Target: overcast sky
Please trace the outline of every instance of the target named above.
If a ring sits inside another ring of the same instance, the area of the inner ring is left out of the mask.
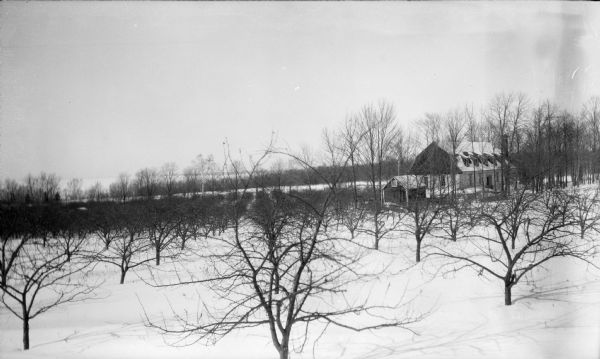
[[[593,3],[387,3],[288,3],[266,3],[52,2],[1,2],[0,30],[0,176],[21,179],[28,173],[54,172],[65,180],[74,177],[87,179],[114,177],[124,171],[133,174],[137,169],[173,161],[184,167],[199,153],[222,157],[225,136],[235,149],[255,150],[267,143],[273,130],[288,144],[318,146],[323,127],[334,127],[363,105],[385,99],[396,105],[399,123],[407,125],[427,112],[444,112],[462,104],[484,105],[496,92],[523,91],[535,102],[548,98],[572,110],[592,95],[600,95],[600,7]]]

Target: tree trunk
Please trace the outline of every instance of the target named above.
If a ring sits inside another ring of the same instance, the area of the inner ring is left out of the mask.
[[[279,351],[280,359],[288,359],[289,357],[289,339],[286,339],[285,335],[284,335],[281,341],[281,344],[278,351]]]
[[[421,259],[421,240],[417,240],[416,258],[416,262],[419,263]]]
[[[379,222],[378,224],[379,218],[379,211],[376,204],[376,206],[374,216],[374,236],[375,238],[374,249],[377,250],[379,249],[379,243],[380,239],[379,230]]]
[[[23,309],[23,349],[25,350],[29,350],[29,345],[30,347],[29,340],[29,319],[27,314],[26,313],[25,309]]]
[[[124,282],[127,270],[123,268],[121,268],[120,284],[124,284]]]
[[[505,285],[505,305],[508,306],[512,305],[512,295],[511,291],[512,289],[512,285]]]
[[[160,264],[160,245],[156,245],[155,247],[156,253],[156,265],[159,266]]]

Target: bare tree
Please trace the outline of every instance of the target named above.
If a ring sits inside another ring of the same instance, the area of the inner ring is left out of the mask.
[[[49,245],[62,251],[65,255],[66,261],[70,261],[73,256],[81,253],[86,250],[85,245],[88,237],[92,230],[92,226],[88,216],[87,210],[60,208],[56,208],[57,216],[54,223],[51,224],[55,233],[54,241]]]
[[[201,171],[196,166],[192,165],[185,168],[183,172],[185,183],[185,189],[186,193],[190,193],[194,197],[199,190],[199,183],[201,180]]]
[[[25,200],[26,191],[25,186],[21,185],[15,179],[6,178],[4,182],[4,186],[1,191],[2,197],[5,201],[14,203],[19,201],[20,202]]]
[[[573,215],[579,229],[581,239],[584,239],[586,232],[591,231],[600,232],[600,187],[592,189],[574,188],[569,191],[569,194],[573,203]]]
[[[325,232],[324,223],[331,214],[334,197],[341,172],[324,174],[317,171],[315,167],[294,156],[308,169],[312,171],[327,184],[327,190],[294,192],[288,194],[278,191],[270,193],[262,192],[249,208],[245,195],[252,176],[262,158],[248,166],[236,163],[229,168],[233,181],[238,184],[233,193],[233,201],[228,202],[228,211],[232,213],[231,233],[216,239],[216,244],[206,248],[210,271],[208,277],[200,278],[192,271],[178,271],[179,282],[173,283],[157,283],[161,286],[173,286],[195,284],[207,284],[225,304],[224,311],[209,307],[199,315],[191,317],[178,311],[174,313],[177,325],[173,326],[148,320],[150,325],[163,331],[193,341],[204,340],[215,340],[236,330],[260,326],[268,327],[272,342],[281,359],[288,359],[291,347],[293,329],[304,326],[305,333],[310,323],[319,322],[358,331],[389,327],[404,327],[419,318],[386,319],[376,313],[372,318],[378,322],[359,327],[347,324],[344,319],[357,314],[369,314],[371,310],[383,310],[387,307],[340,300],[342,307],[335,308],[321,303],[331,303],[331,296],[344,296],[344,288],[351,282],[365,278],[360,269],[359,254],[343,245],[350,242],[336,240]],[[184,273],[188,276],[186,280],[181,279]],[[334,181],[325,181],[332,176]]]
[[[418,121],[417,124],[421,129],[422,135],[426,143],[428,144],[432,142],[439,142],[442,138],[442,130],[443,126],[442,119],[441,115],[437,113],[426,113],[424,118]]]
[[[104,245],[104,249],[108,250],[111,243],[114,239],[120,235],[119,230],[118,223],[122,214],[118,206],[113,203],[109,203],[101,205],[97,205],[93,207],[91,222],[89,226],[89,229],[100,238]]]
[[[588,100],[584,105],[582,112],[582,116],[588,127],[590,132],[591,142],[590,148],[592,157],[591,158],[590,165],[592,168],[593,176],[593,180],[596,181],[600,180],[600,159],[600,97],[595,96]]]
[[[83,183],[82,179],[77,178],[73,178],[67,182],[66,193],[66,199],[72,201],[78,201],[82,199],[84,194],[83,193],[82,185]]]
[[[87,191],[87,199],[91,201],[100,201],[108,196],[107,195],[107,194],[102,186],[101,182],[96,182],[96,183],[89,187]]]
[[[177,177],[177,165],[173,162],[169,162],[164,164],[161,168],[160,175],[162,179],[162,183],[165,189],[168,196],[171,196],[173,193]]]
[[[355,208],[358,207],[358,194],[357,181],[359,177],[358,169],[359,161],[358,147],[362,137],[360,133],[359,122],[359,118],[356,116],[351,116],[346,119],[340,135],[343,142],[343,147],[349,159],[349,163],[351,171],[351,179],[353,192],[353,196]]]
[[[32,221],[33,217],[30,212],[21,207],[0,207],[0,237],[1,245],[0,270],[0,287],[6,287],[9,273],[18,257],[21,248],[34,236],[31,229],[35,227]]]
[[[39,182],[43,196],[43,201],[48,202],[54,200],[59,190],[60,185],[60,181],[59,177],[54,174],[48,174],[43,171],[40,175]]]
[[[177,221],[171,209],[171,202],[165,200],[163,201],[150,201],[146,203],[148,234],[149,240],[155,251],[155,262],[158,267],[161,262],[161,256],[164,256],[163,252],[171,247],[172,243],[176,240],[176,225]]]
[[[384,233],[385,221],[382,217],[382,195],[384,176],[384,161],[392,159],[393,151],[393,145],[399,134],[399,130],[395,122],[395,112],[394,108],[391,104],[384,102],[380,102],[377,106],[369,105],[363,107],[359,114],[359,120],[361,135],[361,141],[359,147],[359,152],[362,162],[368,169],[369,186],[371,191],[372,199],[372,205],[373,227],[364,229],[366,233],[372,234],[375,240],[374,248],[378,250],[380,241],[383,237]]]
[[[473,220],[473,216],[471,204],[464,198],[452,197],[441,204],[441,211],[438,216],[438,224],[433,226],[435,228],[441,231],[441,238],[445,238],[455,242],[464,236],[466,231]]]
[[[500,94],[495,96],[490,103],[486,115],[487,123],[494,132],[496,143],[502,150],[502,159],[501,163],[502,183],[503,192],[506,194],[510,192],[510,186],[511,182],[510,178],[511,174],[507,164],[511,157],[511,153],[519,151],[521,140],[520,135],[529,104],[527,97],[523,93],[511,94]]]
[[[148,198],[152,198],[156,193],[156,189],[158,182],[158,174],[156,170],[151,168],[144,168],[136,173],[136,183],[137,187],[141,194]]]
[[[477,119],[474,112],[473,108],[465,105],[465,112],[464,110],[465,117],[466,133],[465,135],[471,145],[471,152],[474,153],[475,151],[475,143],[480,140],[481,130],[481,123]],[[473,180],[475,195],[477,192],[477,179],[476,172],[474,169],[473,174]],[[482,190],[484,190],[484,186],[482,184]]]
[[[38,177],[28,174],[25,179],[26,199],[27,201],[40,202],[49,202],[54,200],[58,193],[60,185],[60,178],[54,174],[48,174],[42,171]]]
[[[458,147],[462,142],[466,134],[465,127],[465,121],[464,112],[457,109],[447,113],[443,121],[443,123],[445,130],[445,137],[452,150],[452,161],[456,160]],[[456,181],[457,174],[456,171],[456,166],[450,166],[451,173],[452,195],[455,196],[457,188]]]
[[[421,261],[421,249],[424,238],[432,233],[437,227],[442,211],[442,207],[439,202],[439,199],[420,199],[409,202],[406,206],[406,225],[401,231],[413,236],[416,242],[416,248],[415,257],[417,263]]]
[[[9,274],[6,285],[2,287],[2,302],[8,310],[21,320],[23,325],[23,348],[28,351],[30,344],[30,321],[39,315],[62,304],[83,299],[90,294],[98,286],[87,279],[91,262],[86,260],[68,260],[66,254],[58,248],[50,246],[42,247],[31,242],[27,242],[21,249]]]
[[[129,174],[125,173],[120,173],[118,177],[116,182],[112,183],[109,188],[109,190],[111,197],[119,200],[124,202],[133,195],[133,189]]]
[[[118,219],[112,222],[113,226],[112,231],[114,235],[104,251],[97,254],[95,258],[98,261],[119,267],[120,272],[120,284],[124,284],[125,279],[128,271],[151,261],[154,258],[149,254],[150,244],[146,236],[146,230],[144,220],[143,208],[139,205],[127,205],[120,209]]]
[[[487,274],[502,281],[504,287],[505,305],[512,305],[512,288],[534,269],[557,257],[573,257],[585,260],[592,254],[592,247],[585,243],[579,243],[572,228],[576,223],[572,216],[573,204],[571,198],[563,192],[550,191],[539,194],[521,194],[526,190],[520,190],[510,196],[528,197],[522,200],[518,199],[501,200],[496,203],[486,203],[479,208],[478,222],[468,238],[458,241],[453,246],[437,245],[433,254],[455,259],[450,265],[473,268],[481,274]],[[516,246],[513,250],[510,244],[511,238],[516,232]],[[525,220],[516,222],[511,218],[518,218]],[[524,212],[516,216],[515,212]],[[515,222],[519,228],[514,228]],[[524,207],[523,202],[529,204]]]

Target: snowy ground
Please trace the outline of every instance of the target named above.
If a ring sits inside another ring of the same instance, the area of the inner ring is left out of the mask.
[[[550,264],[550,269],[535,271],[536,286],[520,283],[514,290],[515,303],[509,307],[504,306],[502,286],[498,280],[488,280],[469,270],[453,273],[438,273],[441,259],[426,258],[424,262],[402,273],[351,289],[357,291],[369,291],[375,297],[398,298],[406,288],[406,297],[416,297],[412,311],[429,314],[425,319],[411,327],[415,332],[396,328],[370,332],[355,332],[332,327],[314,344],[321,331],[314,326],[302,354],[291,354],[295,358],[463,358],[600,358],[600,273],[580,262],[570,259],[560,259]],[[144,326],[142,304],[153,319],[169,313],[167,299],[176,306],[194,309],[197,305],[197,288],[175,289],[158,289],[148,286],[131,272],[124,285],[118,285],[118,274],[113,268],[97,267],[95,274],[106,279],[96,299],[62,306],[43,314],[31,322],[31,351],[21,351],[21,322],[4,308],[0,308],[0,358],[276,358],[277,354],[271,343],[267,328],[257,328],[235,333],[210,346],[199,344],[183,347],[171,347],[160,334]],[[387,239],[384,249],[394,254],[371,253],[368,261],[374,265],[392,261],[395,267],[404,267],[413,260],[413,241],[404,238],[402,245]],[[141,276],[147,274],[146,270],[139,270]]]

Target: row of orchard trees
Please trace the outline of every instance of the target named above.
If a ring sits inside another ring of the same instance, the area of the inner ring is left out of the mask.
[[[167,198],[126,202],[54,203],[34,205],[3,205],[0,209],[0,233],[2,242],[1,271],[2,303],[23,322],[23,347],[29,349],[29,322],[38,315],[60,304],[86,298],[99,284],[91,274],[98,263],[105,263],[119,269],[121,285],[130,270],[143,265],[164,265],[164,258],[176,270],[176,275],[164,276],[168,269],[155,273],[150,284],[158,286],[207,285],[219,294],[222,303],[215,303],[215,308],[226,304],[229,309],[224,317],[217,310],[205,316],[207,322],[191,323],[178,316],[180,326],[174,329],[149,322],[167,332],[183,333],[210,339],[224,335],[234,330],[261,325],[268,326],[275,347],[282,358],[287,358],[293,343],[292,328],[304,327],[316,321],[356,330],[406,326],[419,317],[397,312],[398,307],[372,306],[365,299],[358,302],[345,297],[335,306],[326,308],[317,303],[325,303],[334,296],[345,296],[344,288],[350,283],[375,277],[382,273],[369,273],[362,270],[360,259],[363,255],[351,241],[344,240],[331,230],[336,215],[338,186],[344,163],[344,156],[336,154],[333,164],[336,171],[320,172],[314,164],[293,155],[293,159],[327,183],[326,189],[286,192],[268,189],[248,190],[259,165],[247,168],[240,162],[231,162],[228,183],[235,190],[225,196],[208,196],[192,198]],[[187,271],[185,267],[189,261],[179,261],[178,257],[191,241],[202,267],[200,271]],[[363,313],[371,320],[367,323],[354,323],[345,319]],[[389,316],[383,318],[381,310],[393,310]],[[370,317],[371,310],[380,311]]]
[[[207,197],[192,200],[180,199],[168,199],[156,201],[107,202],[80,204],[1,205],[0,210],[0,288],[2,292],[2,302],[9,310],[23,321],[23,344],[25,349],[29,349],[29,322],[38,315],[62,303],[78,300],[92,293],[99,283],[94,283],[88,275],[98,263],[106,263],[119,269],[121,285],[125,280],[126,274],[132,269],[153,261],[158,267],[162,258],[175,256],[186,248],[188,241],[219,234],[225,229],[229,220],[224,212],[227,199],[223,197]]]
[[[568,189],[559,189],[536,192],[531,188],[522,187],[505,196],[488,197],[483,201],[470,197],[454,197],[423,199],[412,202],[397,210],[400,218],[397,233],[406,238],[413,238],[416,244],[416,262],[422,261],[422,248],[426,250],[426,257],[442,257],[451,261],[442,261],[440,266],[454,270],[461,268],[471,268],[480,274],[502,281],[505,295],[505,305],[512,305],[512,288],[525,278],[535,282],[535,275],[531,273],[540,266],[549,265],[554,258],[565,257],[576,258],[595,266],[594,261],[600,237],[600,186]]]

